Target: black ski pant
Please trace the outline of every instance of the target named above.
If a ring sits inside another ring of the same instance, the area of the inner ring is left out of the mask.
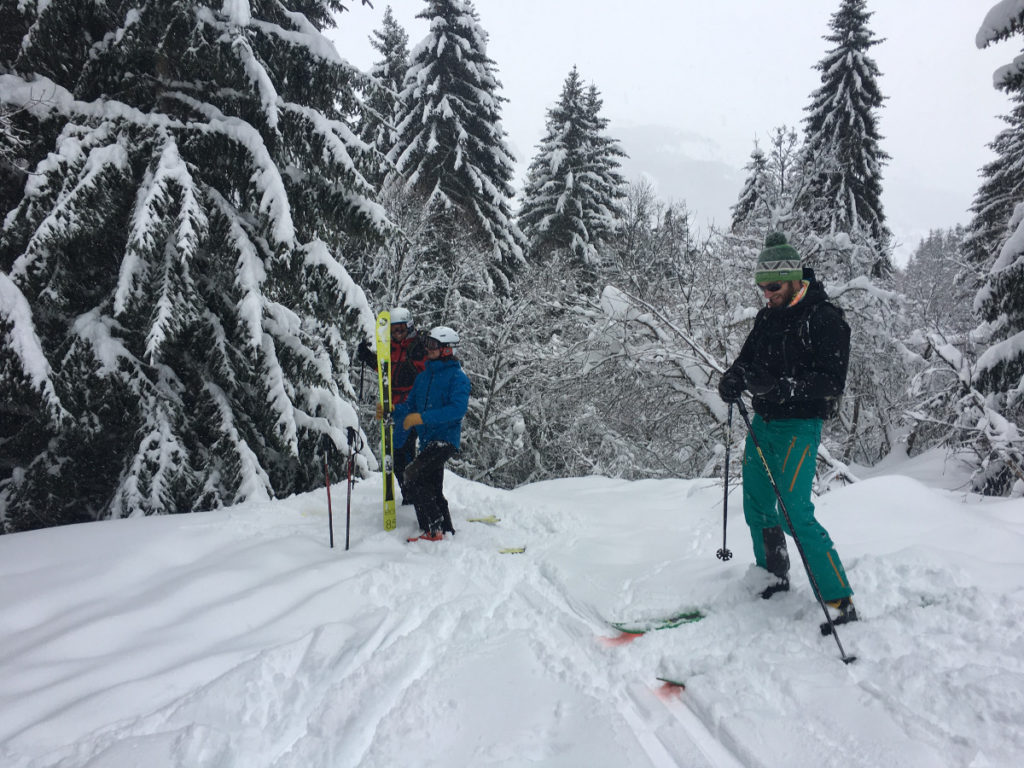
[[[443,493],[444,470],[446,461],[459,452],[451,444],[441,441],[435,441],[426,445],[404,471],[404,489],[410,491],[420,529],[425,532],[437,532],[441,531],[454,532],[447,501]]]
[[[417,435],[415,429],[407,431],[407,438],[405,442],[394,450],[394,473],[402,493],[402,504],[413,503],[412,494],[405,484],[404,473],[406,468],[416,456]]]

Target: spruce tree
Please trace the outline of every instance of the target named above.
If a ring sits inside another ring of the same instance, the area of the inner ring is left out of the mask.
[[[565,81],[558,101],[547,113],[546,132],[530,165],[519,220],[534,258],[544,258],[556,249],[564,249],[573,254],[577,264],[592,265],[597,261],[598,249],[612,238],[622,216],[625,185],[620,173],[618,158],[625,155],[616,142],[605,135],[608,120],[600,116],[601,100],[596,87],[585,88],[577,69],[573,67]]]
[[[1000,134],[995,144],[1000,156],[992,165],[975,204],[976,217],[971,227],[991,264],[974,302],[985,324],[976,331],[976,338],[986,341],[988,346],[978,359],[973,384],[988,397],[987,406],[1019,425],[1024,424],[1024,196],[1020,187],[1021,125],[1022,112],[1019,106],[1008,120],[1010,128]],[[1024,29],[1024,11],[1012,4],[999,3],[991,9],[977,35],[977,43],[980,48],[1017,35]],[[1001,458],[988,467],[986,481],[990,490],[1004,491],[1015,482],[1024,491],[1022,467],[1006,460],[1006,451],[1001,451]],[[996,72],[996,86],[1009,94],[1018,105],[1024,101],[1024,76],[1014,62]],[[1015,444],[1018,458],[1024,450],[1024,440],[1018,430],[1005,427],[996,439],[1004,444]],[[1008,216],[1005,227],[999,235],[998,213]],[[997,431],[994,423],[989,435]]]
[[[878,83],[880,72],[870,53],[871,48],[881,43],[867,27],[872,14],[866,10],[866,0],[841,0],[839,9],[830,19],[831,32],[823,39],[835,45],[815,67],[821,72],[821,86],[813,92],[805,119],[805,163],[815,169],[800,203],[814,229],[821,235],[844,233],[856,241],[865,240],[871,244],[873,255],[865,266],[877,277],[892,271],[888,253],[891,235],[886,224],[882,203],[882,168],[889,156],[880,147],[881,137],[878,130],[878,112],[885,101]],[[854,266],[854,274],[862,269]]]
[[[344,446],[346,426],[358,427],[348,376],[350,346],[372,330],[373,318],[363,294],[339,262],[335,244],[342,235],[378,236],[387,224],[355,166],[362,146],[343,119],[354,73],[321,33],[341,8],[339,0],[306,0],[296,12],[279,5],[186,0],[93,3],[55,0],[44,4],[3,2],[3,16],[24,33],[0,35],[0,96],[19,110],[34,140],[23,158],[30,169],[7,208],[0,240],[0,330],[8,341],[0,352],[0,511],[6,531],[119,516],[188,511],[307,490],[323,482],[317,453],[323,435]]]
[[[398,139],[389,156],[396,169],[386,183],[420,199],[437,224],[438,238],[434,247],[423,258],[438,261],[438,266],[457,273],[458,265],[452,264],[444,242],[464,230],[471,232],[486,251],[487,290],[507,290],[509,277],[521,266],[525,241],[511,214],[513,161],[500,120],[503,102],[495,62],[487,56],[487,35],[470,0],[426,0],[426,8],[416,16],[429,22],[430,32],[413,51],[400,99],[401,119],[397,128]]]
[[[409,65],[408,33],[396,22],[390,5],[385,8],[381,29],[374,31],[370,44],[382,57],[371,66],[367,88],[367,96],[362,106],[359,136],[374,152],[371,168],[366,175],[376,189],[380,188],[387,174],[388,166],[384,159],[397,142],[396,127],[399,118],[398,101]]]
[[[755,141],[755,146],[750,155],[750,159],[743,169],[748,173],[736,204],[731,207],[732,217],[730,229],[734,232],[756,224],[759,211],[763,206],[768,174],[768,159]]]
[[[981,279],[988,273],[1000,247],[1010,234],[1009,224],[1014,208],[1024,197],[1024,92],[1011,92],[1010,96],[1016,105],[1010,113],[1001,117],[1008,124],[989,145],[996,157],[981,169],[982,182],[977,191],[970,209],[972,215],[963,244],[964,254],[970,266],[961,277],[979,288]]]

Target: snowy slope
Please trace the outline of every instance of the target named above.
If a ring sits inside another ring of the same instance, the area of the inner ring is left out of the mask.
[[[53,766],[135,767],[544,766],[1017,766],[1024,761],[1024,501],[978,500],[897,475],[873,478],[823,497],[818,508],[847,565],[863,622],[840,628],[840,639],[858,661],[844,666],[833,639],[819,635],[820,611],[802,574],[791,592],[768,601],[750,597],[758,587],[737,490],[730,496],[729,563],[715,560],[721,541],[722,486],[710,480],[629,482],[599,478],[552,481],[506,492],[447,477],[457,535],[439,544],[404,542],[413,529],[412,510],[400,508],[398,532],[382,531],[376,479],[356,484],[351,551],[344,551],[344,486],[333,488],[337,548],[328,549],[324,492],[203,514],[100,523],[0,537],[0,765],[10,768]],[[652,618],[688,607],[704,608],[709,617],[698,623],[648,634],[628,645],[608,646],[608,620]],[[685,693],[655,695],[658,674],[687,681]],[[478,514],[497,514],[495,527],[464,520]],[[498,554],[507,545],[527,545],[525,555]]]

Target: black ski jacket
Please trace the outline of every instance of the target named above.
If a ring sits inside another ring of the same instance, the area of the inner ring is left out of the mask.
[[[842,310],[830,302],[822,284],[816,280],[813,270],[804,268],[804,278],[810,284],[802,300],[794,306],[779,308],[764,307],[756,316],[753,327],[731,369],[740,373],[748,383],[753,378],[776,380],[779,385],[765,396],[753,398],[753,410],[767,420],[794,418],[827,418],[832,415],[845,386],[850,352],[850,329],[844,318]]]

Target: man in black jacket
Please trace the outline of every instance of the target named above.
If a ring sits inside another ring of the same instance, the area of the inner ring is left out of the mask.
[[[799,255],[780,232],[768,235],[755,270],[755,281],[767,300],[737,358],[719,381],[719,394],[725,402],[737,402],[745,389],[751,393],[755,415],[751,423],[795,529],[788,531],[769,478],[748,435],[744,457],[743,478],[744,516],[751,531],[756,564],[772,574],[772,580],[760,595],[765,598],[789,588],[789,561],[784,532],[799,537],[822,598],[832,607],[837,624],[856,620],[848,578],[828,533],[815,518],[811,494],[823,420],[831,415],[844,389],[849,358],[850,330],[840,309],[831,303],[811,269],[802,268]]]

